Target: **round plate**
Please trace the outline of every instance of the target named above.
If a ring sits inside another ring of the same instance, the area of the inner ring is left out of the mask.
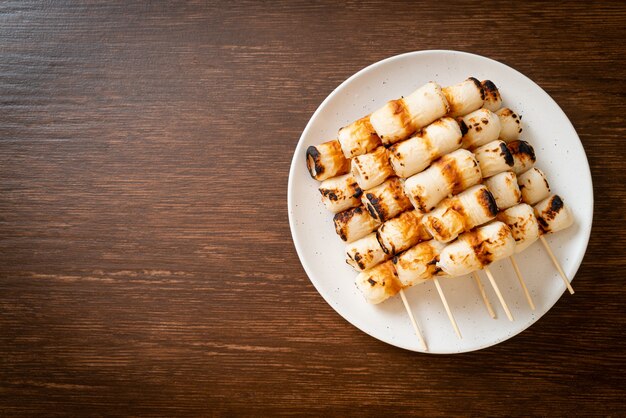
[[[573,278],[583,258],[589,239],[593,214],[593,194],[590,170],[583,147],[570,121],[551,97],[529,78],[502,63],[477,55],[453,51],[436,50],[406,53],[383,60],[360,71],[345,81],[326,98],[313,115],[303,132],[295,151],[289,175],[288,200],[290,227],[299,258],[312,283],[329,305],[354,326],[381,341],[413,351],[422,351],[400,298],[396,296],[378,305],[369,305],[354,284],[356,274],[344,261],[345,244],[335,233],[331,214],[321,203],[317,182],[309,176],[305,162],[305,152],[308,146],[335,138],[339,128],[379,108],[389,100],[407,95],[431,79],[443,86],[454,84],[473,76],[481,80],[490,79],[499,87],[504,105],[523,115],[523,138],[534,146],[537,156],[536,166],[546,173],[553,193],[559,194],[571,208],[576,221],[571,228],[546,237],[568,277]],[[483,271],[479,273],[497,316],[494,320],[488,315],[475,283],[469,276],[439,280],[463,336],[460,340],[454,332],[433,283],[429,282],[406,289],[406,294],[421,328],[431,353],[459,353],[485,348],[510,338],[530,326],[549,310],[564,292],[565,286],[539,241],[516,257],[536,307],[534,312],[529,307],[508,259],[497,262],[490,267],[515,319],[509,322]]]

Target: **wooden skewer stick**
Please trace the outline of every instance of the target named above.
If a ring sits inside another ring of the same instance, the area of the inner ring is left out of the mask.
[[[510,321],[514,321],[514,319],[510,311],[508,306],[505,301],[490,270],[489,271],[488,267],[484,267],[484,270],[487,275],[488,278],[498,297],[501,304],[504,309],[507,316]]]
[[[551,249],[548,243],[543,236],[539,236],[540,240],[544,246],[553,263],[557,269],[561,276],[570,294],[574,294],[574,290],[571,285],[570,282],[561,267],[559,263]]]
[[[478,275],[476,271],[475,270],[472,274],[472,275],[477,285],[482,298],[485,305],[491,318],[495,319],[496,317],[495,311],[494,311],[492,306],[488,298],[487,297],[486,293],[479,276]]]
[[[512,254],[509,258],[514,269],[518,279],[526,297],[527,301],[529,305],[533,311],[536,309],[533,301],[525,283],[525,281],[520,270],[518,265],[513,255]]]
[[[416,334],[421,342],[421,347],[424,351],[428,351],[427,345],[416,320],[413,314],[405,294],[402,288],[399,293],[412,324]]]
[[[438,292],[446,311],[450,321],[459,339],[462,339],[462,336],[453,315],[450,309],[447,301],[444,294],[439,282],[437,278],[434,278],[434,282]]]

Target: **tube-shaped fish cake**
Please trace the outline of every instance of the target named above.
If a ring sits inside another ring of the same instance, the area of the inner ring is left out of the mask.
[[[405,178],[422,171],[434,160],[457,149],[461,146],[461,140],[462,136],[460,128],[457,122],[453,118],[446,117],[438,120],[427,126],[419,133],[413,137],[405,141],[399,142],[389,148],[389,159],[395,173],[400,177]]]
[[[521,252],[527,248],[538,239],[540,230],[538,222],[532,207],[527,204],[523,203],[511,207],[501,212],[497,216],[497,220],[505,223],[511,230],[515,243],[515,253]]]
[[[515,248],[515,241],[508,226],[502,222],[496,221],[489,224],[463,234],[454,242],[445,247],[441,252],[439,260],[436,265],[440,268],[447,274],[451,276],[461,276],[482,268],[496,261],[513,255]]]
[[[385,147],[381,146],[371,152],[353,158],[352,163],[352,173],[357,182],[362,190],[368,190],[382,183],[389,177],[393,175],[394,171],[389,162],[388,150]]]
[[[361,199],[373,218],[378,220],[384,222],[394,217],[400,213],[412,207],[411,203],[407,196],[404,194],[401,179],[394,177],[387,180],[382,184],[371,189],[364,193]]]
[[[334,177],[326,180],[321,183],[319,189],[322,196],[322,200],[327,209],[334,213],[340,212],[360,204],[360,199],[362,195],[362,191],[359,187],[354,177],[350,173],[345,175]]]
[[[482,107],[484,100],[484,92],[481,84],[475,77],[471,77],[462,82],[442,89],[449,105],[449,109],[448,116],[455,117],[466,115]]]
[[[346,246],[346,262],[356,270],[361,271],[371,268],[380,263],[390,258],[392,256],[385,253],[381,247],[374,232],[364,237],[351,243]]]
[[[535,163],[536,159],[534,149],[527,141],[518,140],[506,144],[514,160],[513,170],[517,176],[529,170]]]
[[[523,130],[521,124],[521,116],[518,116],[515,112],[508,108],[501,108],[495,112],[499,119],[501,127],[500,132],[499,138],[505,141],[505,142],[509,142],[517,140]]]
[[[502,100],[498,89],[496,85],[490,80],[485,80],[481,82],[484,94],[484,102],[482,106],[483,107],[495,113],[499,108],[500,109],[502,104]]]
[[[431,212],[424,215],[422,222],[430,234],[437,240],[443,242],[448,242],[453,240],[460,234],[486,222],[493,219],[498,212],[498,208],[492,195],[485,185],[476,185],[457,195],[444,200]]]
[[[487,178],[504,171],[511,170],[514,165],[514,160],[504,141],[496,140],[475,149],[474,152],[475,157],[479,164],[483,178]]]
[[[543,234],[556,232],[571,226],[574,220],[571,211],[564,203],[560,196],[556,195],[552,195],[538,203],[534,207],[534,211]]]
[[[341,146],[343,153],[346,158],[350,158],[367,153],[375,149],[382,144],[380,139],[370,122],[370,114],[340,129],[338,133],[338,140]]]
[[[335,214],[334,219],[335,230],[342,240],[350,243],[367,235],[376,229],[381,223],[372,217],[368,210],[362,205]]]
[[[435,240],[429,240],[418,244],[399,255],[392,260],[395,266],[398,278],[403,286],[406,287],[421,283],[427,280],[434,275],[440,275],[440,271],[436,264],[439,259],[439,255],[446,245]]]
[[[350,161],[346,159],[341,150],[340,143],[336,140],[332,140],[316,146],[309,146],[306,153],[306,157],[307,167],[311,176],[317,180],[322,181],[335,176],[347,173],[350,169]]]
[[[467,115],[462,118],[460,124],[463,135],[463,140],[462,147],[472,149],[498,139],[500,132],[500,121],[497,115],[485,108],[481,108]]]
[[[506,171],[484,180],[484,184],[492,194],[499,209],[502,210],[509,208],[516,205],[521,202],[522,196],[517,181],[516,175],[510,171]]]
[[[550,189],[549,184],[545,175],[540,169],[533,167],[518,176],[518,183],[522,196],[522,200],[529,205],[533,205],[542,200],[550,196]]]
[[[392,262],[388,261],[372,268],[359,274],[355,281],[357,288],[361,291],[367,302],[371,304],[378,304],[397,294],[403,288],[398,279],[396,271]]]
[[[407,97],[391,101],[370,115],[370,121],[384,145],[389,145],[408,137],[413,133],[445,115],[448,111],[448,105],[439,85],[433,82],[429,82],[412,93]]]
[[[384,252],[391,255],[396,254],[409,248],[421,241],[430,239],[430,236],[421,223],[422,214],[416,210],[410,210],[400,214],[396,217],[385,222],[377,231],[377,238]]]
[[[464,149],[459,149],[438,159],[426,170],[407,179],[404,184],[404,189],[412,204],[415,208],[423,212],[429,212],[444,198],[452,194],[457,194],[469,187],[479,183],[482,178],[479,165],[472,153]]]

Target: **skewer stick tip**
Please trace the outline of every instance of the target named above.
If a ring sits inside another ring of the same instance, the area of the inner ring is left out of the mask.
[[[422,350],[427,352],[428,348],[425,340],[416,320],[414,316],[403,289],[399,291],[403,303],[408,314],[414,330],[420,341]]]
[[[491,272],[488,267],[484,267],[484,270],[493,288],[496,293],[501,304],[504,309],[508,319],[511,321],[515,321],[510,310],[500,291],[500,290]]]
[[[560,264],[556,258],[552,250],[544,236],[540,235],[539,238],[556,268],[560,275],[570,294],[574,294],[574,290],[569,280],[563,270]]]
[[[450,321],[459,339],[462,339],[462,336],[452,313],[449,306],[440,284],[437,278],[433,278],[434,282],[438,292],[441,299]]]

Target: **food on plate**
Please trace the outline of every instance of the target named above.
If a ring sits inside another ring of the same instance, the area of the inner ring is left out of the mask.
[[[550,189],[549,184],[545,175],[540,169],[533,167],[518,176],[518,182],[523,201],[531,205],[533,205],[546,198],[550,195]]]
[[[500,109],[495,112],[499,119],[501,127],[500,132],[499,138],[507,142],[514,141],[518,139],[523,130],[521,123],[521,116],[520,116],[510,109],[505,107]]]
[[[501,108],[502,102],[501,96],[499,91],[496,85],[490,80],[483,80],[481,84],[484,94],[484,102],[482,106],[483,107],[493,112],[495,112]]]
[[[378,304],[399,292],[402,288],[392,261],[387,261],[359,274],[356,279],[357,288],[361,291],[367,302],[374,304]]]
[[[409,210],[387,221],[381,225],[377,232],[377,238],[384,252],[388,254],[396,254],[409,248],[421,241],[430,239],[430,236],[421,223],[422,214],[416,210]]]
[[[441,270],[435,265],[438,260],[440,252],[445,248],[446,244],[431,239],[420,243],[395,257],[392,260],[398,274],[398,278],[403,286],[406,287],[421,283],[436,275],[442,275]]]
[[[513,170],[517,176],[525,172],[533,166],[536,160],[535,152],[533,148],[527,141],[517,140],[506,144],[513,157],[514,161]]]
[[[442,88],[442,90],[449,106],[448,116],[455,117],[466,115],[482,107],[484,102],[484,94],[483,87],[479,81],[474,77],[470,77],[464,81],[454,85]]]
[[[333,219],[336,231],[343,241],[350,243],[367,235],[376,229],[381,224],[378,220],[373,218],[365,206],[361,205],[335,214]]]
[[[377,148],[382,143],[376,132],[370,122],[370,114],[348,125],[339,129],[338,138],[341,148],[346,158],[352,158],[369,152]]]
[[[437,240],[443,242],[447,242],[451,241],[464,231],[468,231],[476,226],[483,224],[494,218],[498,212],[498,208],[492,195],[485,185],[476,185],[455,196],[446,199],[439,203],[433,211],[424,215],[422,222],[430,234]]]
[[[484,184],[489,190],[493,196],[499,209],[502,210],[516,205],[520,203],[522,196],[517,181],[516,175],[510,171],[505,171],[484,180]]]
[[[465,189],[480,182],[482,177],[479,165],[472,153],[464,149],[459,149],[438,159],[427,169],[405,180],[404,185],[404,190],[410,201],[415,208],[423,212],[427,212],[435,208],[438,203],[449,195],[459,193]]]
[[[447,274],[451,276],[461,276],[483,268],[496,261],[510,256],[514,253],[515,247],[515,241],[508,226],[502,222],[496,221],[466,233],[461,234],[457,240],[447,246],[441,251],[440,258],[436,265],[440,268]]]
[[[346,246],[346,262],[356,270],[361,271],[369,269],[391,257],[392,256],[384,252],[377,238],[376,233],[371,233],[363,238],[362,238],[351,243]]]
[[[458,123],[453,119],[448,117],[444,117],[432,123],[423,129],[414,136],[404,141],[396,143],[389,148],[389,160],[397,176],[405,178],[422,171],[434,160],[459,148],[460,148],[462,135]]]
[[[362,196],[362,201],[372,216],[376,219],[382,222],[386,221],[394,217],[400,213],[412,207],[411,203],[407,196],[403,193],[403,188],[400,178],[394,177],[387,180],[380,185],[366,191]]]
[[[334,213],[340,212],[360,204],[360,200],[362,192],[355,179],[350,173],[325,180],[319,185],[319,190],[322,196],[322,200],[327,209]]]
[[[479,164],[482,175],[483,178],[487,178],[507,170],[511,170],[514,165],[514,160],[504,141],[496,140],[475,149],[474,152],[475,157]]]
[[[346,159],[343,154],[340,146],[338,140],[332,140],[316,146],[309,146],[306,153],[306,157],[307,167],[311,176],[317,180],[322,181],[335,176],[347,173],[350,169],[350,160]]]
[[[533,208],[525,202],[511,207],[501,212],[497,216],[498,220],[505,223],[511,230],[515,243],[515,254],[524,250],[538,239],[540,231],[538,221],[534,214]]]
[[[481,108],[461,118],[460,125],[463,136],[462,144],[464,148],[472,149],[498,139],[500,132],[500,121],[497,115],[488,109]]]
[[[352,173],[357,182],[362,190],[367,190],[379,185],[385,181],[389,177],[393,175],[394,171],[389,162],[389,155],[388,151],[385,147],[381,146],[369,153],[352,158]]]
[[[569,207],[565,205],[562,199],[557,195],[553,195],[534,205],[534,211],[543,234],[552,233],[567,228],[572,225],[574,220]]]
[[[409,137],[413,133],[442,117],[448,112],[448,104],[440,86],[436,83],[430,81],[406,97],[390,101],[381,108],[370,114],[370,120],[371,124],[384,145],[389,145]]]

